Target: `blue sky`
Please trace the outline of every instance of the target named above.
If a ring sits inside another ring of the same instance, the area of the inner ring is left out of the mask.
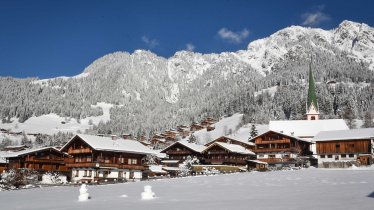
[[[245,49],[250,41],[268,36],[280,29],[292,25],[300,25],[330,29],[337,27],[340,22],[346,19],[358,22],[364,22],[374,27],[374,1],[348,1],[332,0],[328,1],[312,0],[275,0],[271,1],[229,0],[187,0],[183,1],[175,0],[150,1],[82,0],[0,0],[0,76],[29,77],[49,78],[59,76],[72,76],[80,73],[91,63],[96,59],[106,54],[117,51],[125,51],[132,52],[137,49],[147,49],[163,57],[170,57],[178,50],[190,50],[203,53],[215,53]]]

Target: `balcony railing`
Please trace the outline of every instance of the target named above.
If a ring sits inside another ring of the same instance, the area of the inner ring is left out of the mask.
[[[263,153],[278,152],[290,152],[294,150],[295,149],[289,148],[258,148],[254,149],[254,152],[257,153]]]
[[[283,143],[290,144],[291,143],[289,139],[277,139],[269,140],[257,139],[256,141],[255,139],[255,144],[270,144],[279,143]]]
[[[93,151],[89,148],[84,148],[82,149],[69,149],[68,152],[70,154],[77,154],[86,153],[90,153]]]
[[[177,151],[173,150],[171,151],[167,151],[167,154],[175,155],[179,154],[184,155],[184,154],[188,155],[192,153],[189,151],[183,151],[185,150]]]
[[[90,168],[90,167],[97,168],[102,168],[100,167],[109,168],[128,169],[133,170],[143,170],[147,169],[147,167],[142,165],[129,165],[121,164],[103,163],[94,163],[92,162],[88,163],[81,162],[77,163],[66,163],[66,166],[70,168],[81,168],[85,167]]]

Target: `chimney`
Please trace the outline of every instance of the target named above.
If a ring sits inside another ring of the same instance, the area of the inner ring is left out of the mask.
[[[115,135],[111,135],[112,140],[116,140],[117,138],[117,136]]]
[[[283,131],[280,131],[280,133],[283,133]]]
[[[294,132],[291,132],[291,135],[294,136]]]

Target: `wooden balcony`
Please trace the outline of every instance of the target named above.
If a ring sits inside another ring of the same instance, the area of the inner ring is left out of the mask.
[[[190,151],[184,150],[179,151],[173,150],[175,151],[167,151],[166,153],[169,155],[191,155],[192,153]]]
[[[258,158],[259,161],[261,161],[269,163],[277,163],[288,162],[294,160],[291,158]]]
[[[258,153],[273,153],[286,152],[290,152],[295,149],[289,148],[257,148],[253,150],[255,151],[253,152]]]
[[[261,144],[279,144],[277,143],[282,144],[291,144],[291,141],[288,139],[276,139],[270,140],[256,139],[255,142],[256,145]]]
[[[113,168],[122,169],[139,170],[143,170],[147,169],[147,167],[142,165],[128,165],[122,164],[104,163],[86,162],[78,162],[80,163],[68,162],[70,163],[66,163],[66,166],[70,168]]]
[[[68,150],[68,154],[79,154],[88,153],[92,153],[92,150],[89,148],[84,148],[82,149],[70,149]]]
[[[62,158],[36,158],[33,156],[29,157],[27,157],[25,158],[25,162],[42,163],[63,163],[64,161],[64,159]]]
[[[221,154],[224,155],[229,153],[225,151],[224,151],[208,151],[207,154],[212,155],[217,155]]]
[[[204,158],[205,163],[212,164],[225,164],[242,165],[246,165],[246,160],[236,159],[230,159],[232,158],[224,159],[210,159],[206,158],[205,160]]]

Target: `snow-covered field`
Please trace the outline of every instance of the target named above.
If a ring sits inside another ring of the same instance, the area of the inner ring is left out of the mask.
[[[90,129],[89,121],[91,120],[93,124],[97,124],[101,121],[106,122],[110,120],[110,109],[115,105],[101,102],[91,106],[95,108],[97,107],[101,107],[103,111],[103,115],[99,116],[92,117],[88,117],[80,120],[79,124],[76,119],[71,119],[67,121],[66,119],[57,115],[52,113],[36,117],[34,116],[30,118],[23,123],[19,123],[17,119],[13,118],[11,123],[4,123],[0,122],[0,128],[9,129],[13,131],[20,131],[20,132],[24,131],[27,133],[37,133],[48,134],[52,135],[59,132],[59,131],[64,132],[71,132],[76,133],[79,129],[82,133],[86,129]],[[62,124],[63,120],[66,124]]]
[[[100,209],[145,209],[149,210],[158,209],[162,210],[175,209],[205,209],[234,209],[334,209],[373,209],[374,203],[374,170],[335,170],[308,169],[297,171],[258,172],[224,175],[181,178],[100,186],[88,186],[88,192],[93,199],[82,202],[78,202],[79,187],[49,187],[25,190],[0,192],[0,208],[8,210],[19,209],[37,210],[62,209],[89,209],[93,210]],[[141,195],[146,185],[151,185],[156,198],[152,200],[141,200]]]

